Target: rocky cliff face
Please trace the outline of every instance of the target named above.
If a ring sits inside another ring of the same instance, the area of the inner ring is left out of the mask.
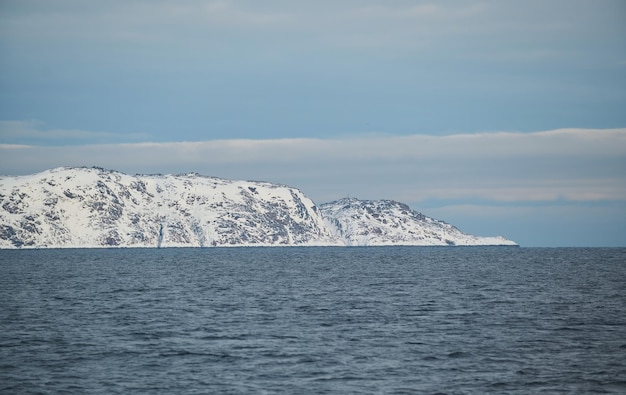
[[[450,225],[424,216],[399,203],[384,201],[371,202],[352,199],[325,204],[320,208],[295,188],[263,182],[234,181],[194,174],[176,175],[130,175],[98,168],[57,168],[30,176],[0,177],[0,248],[183,247],[230,246],[331,245],[382,245],[405,244],[412,245],[515,244],[509,240],[465,235]]]

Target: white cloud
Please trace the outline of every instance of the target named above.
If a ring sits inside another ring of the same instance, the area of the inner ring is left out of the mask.
[[[467,200],[476,199],[505,202],[570,201],[600,201],[623,200],[626,193],[626,129],[596,130],[564,129],[533,133],[491,133],[432,136],[427,135],[359,137],[340,139],[219,140],[215,141],[94,145],[54,147],[22,146],[0,146],[2,174],[24,174],[58,166],[101,166],[131,173],[146,172],[174,173],[192,171],[225,178],[265,180],[297,186],[317,201],[326,201],[350,194],[364,198],[389,198],[409,202],[443,199]]]

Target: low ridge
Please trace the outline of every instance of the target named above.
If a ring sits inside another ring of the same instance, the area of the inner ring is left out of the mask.
[[[466,234],[454,226],[439,220],[428,217],[412,209],[405,204],[390,200],[360,200],[353,198],[346,198],[333,202],[320,205],[323,216],[331,220],[346,244],[359,246],[364,245],[380,246],[385,245],[478,245],[516,245],[515,243],[502,237],[482,237]]]

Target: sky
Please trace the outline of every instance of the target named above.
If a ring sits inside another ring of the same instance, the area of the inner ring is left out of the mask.
[[[619,0],[463,1],[347,0],[319,1],[253,0],[196,1],[134,0],[91,2],[76,0],[1,0],[0,5],[0,175],[25,175],[60,166],[98,166],[130,173],[197,173],[231,179],[264,180],[297,187],[319,204],[348,196],[364,199],[394,199],[470,233],[486,236],[502,235],[524,246],[626,246],[626,2]]]

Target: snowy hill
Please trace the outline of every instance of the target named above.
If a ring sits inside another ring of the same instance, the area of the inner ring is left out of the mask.
[[[132,247],[239,245],[283,245],[338,244],[328,231],[314,203],[296,189],[262,182],[233,181],[191,174],[174,176],[168,175],[149,175],[133,176],[97,168],[60,168],[25,177],[4,177],[0,179],[0,247],[101,247],[117,246]]]
[[[431,218],[413,210],[405,204],[389,200],[383,200],[371,201],[346,198],[330,203],[322,204],[320,208],[323,215],[335,225],[339,234],[346,244],[359,246],[370,245],[466,245],[517,245],[513,242],[501,237],[482,237],[465,234],[455,227],[442,221]]]
[[[511,241],[500,238],[482,238],[464,234],[452,226],[424,216],[399,203],[384,201],[341,200],[318,207],[296,188],[263,182],[234,181],[194,174],[176,175],[130,175],[98,168],[57,168],[30,176],[0,177],[0,248],[183,247],[226,246],[327,245],[515,245]]]

